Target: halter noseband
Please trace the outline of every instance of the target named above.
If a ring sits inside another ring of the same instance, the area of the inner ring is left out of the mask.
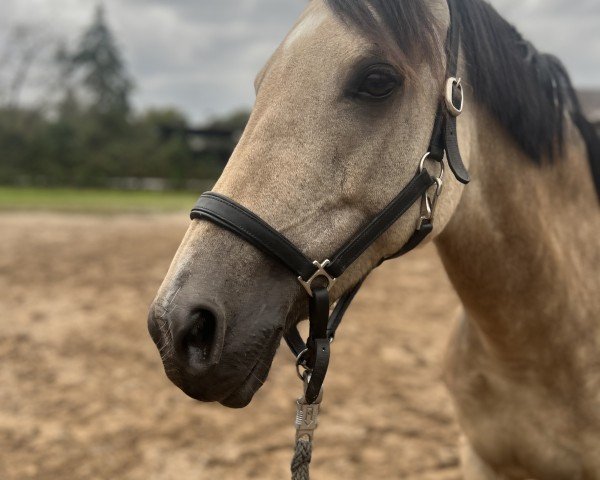
[[[309,405],[317,401],[328,368],[331,342],[344,314],[363,283],[364,277],[339,299],[331,315],[329,292],[339,277],[386,231],[418,200],[422,201],[421,214],[414,233],[396,254],[382,259],[379,264],[387,260],[401,256],[414,249],[432,232],[435,206],[443,185],[444,153],[457,180],[465,184],[471,180],[461,158],[457,142],[456,120],[462,111],[463,101],[462,87],[457,75],[457,69],[460,35],[452,20],[453,0],[448,0],[451,19],[446,41],[447,60],[445,94],[438,107],[428,153],[422,157],[417,174],[386,207],[328,259],[321,262],[312,261],[284,236],[246,208],[221,194],[210,192],[203,194],[191,212],[191,219],[207,220],[235,234],[281,263],[295,275],[308,296],[309,308],[310,334],[305,344],[295,326],[285,334],[286,342],[297,359],[298,365],[304,367],[310,374],[304,377],[306,382],[305,401]],[[427,160],[437,161],[441,167],[441,174],[437,177],[432,176],[424,165]],[[433,196],[428,193],[435,185]]]

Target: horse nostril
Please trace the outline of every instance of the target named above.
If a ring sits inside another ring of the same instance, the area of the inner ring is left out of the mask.
[[[207,361],[212,347],[216,329],[216,321],[214,315],[210,312],[206,310],[199,310],[192,315],[192,327],[188,334],[183,337],[184,348],[186,348],[190,357],[197,356],[199,361],[203,362]]]
[[[211,359],[216,342],[217,320],[215,316],[210,310],[200,309],[192,312],[187,322],[188,328],[183,331],[179,341],[178,350],[182,353],[185,358],[185,362],[192,370],[197,371],[201,370],[216,359]]]
[[[208,373],[209,369],[218,364],[222,355],[226,330],[226,319],[220,308],[216,306],[195,303],[192,307],[188,307],[183,304],[178,305],[162,317],[165,327],[165,332],[159,332],[170,339],[169,348],[162,352],[163,357],[170,362],[174,362],[175,371],[194,377],[199,377]],[[151,328],[151,333],[155,333]]]

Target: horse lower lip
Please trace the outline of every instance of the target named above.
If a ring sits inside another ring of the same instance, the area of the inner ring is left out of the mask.
[[[242,408],[248,405],[252,397],[264,382],[261,378],[267,373],[260,369],[266,369],[264,362],[259,356],[242,383],[238,385],[235,389],[226,395],[224,399],[219,402],[225,406],[235,408]],[[251,387],[252,383],[256,384]]]
[[[208,391],[203,388],[199,388],[194,385],[195,381],[187,382],[179,378],[170,377],[171,380],[188,396],[199,402],[218,402],[225,406],[232,408],[243,408],[249,404],[253,396],[264,381],[260,379],[267,375],[262,369],[266,368],[264,362],[259,356],[256,360],[253,366],[243,380],[224,393],[220,394]]]

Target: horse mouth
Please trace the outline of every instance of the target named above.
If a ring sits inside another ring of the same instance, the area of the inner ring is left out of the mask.
[[[256,358],[253,365],[249,370],[241,384],[240,384],[221,400],[219,401],[224,407],[240,409],[245,407],[249,404],[256,393],[263,385],[266,381],[273,361],[282,336],[282,331],[278,328],[265,343],[266,347]]]
[[[270,364],[266,363],[267,359],[257,358],[252,367],[244,377],[241,383],[238,383],[224,392],[218,393],[197,385],[194,379],[187,381],[176,375],[169,375],[170,380],[184,392],[189,397],[200,402],[217,402],[228,408],[245,408],[250,402],[255,394],[265,382],[270,369]],[[218,384],[217,380],[214,385]]]
[[[265,382],[271,366],[267,364],[260,358],[258,358],[254,365],[250,370],[242,384],[235,388],[233,392],[227,395],[224,399],[219,401],[224,407],[240,409],[245,407],[249,404],[256,393]]]
[[[223,381],[213,377],[210,383],[202,385],[197,383],[197,379],[184,379],[173,374],[169,377],[185,394],[195,400],[202,402],[217,402],[226,407],[238,409],[246,407],[252,400],[256,393],[266,381],[281,337],[281,332],[277,331],[265,341],[263,350],[255,358],[250,369],[245,370],[238,378],[242,378],[242,381],[233,382],[231,378],[228,382],[229,388],[220,392],[213,390],[210,385],[216,386]],[[214,368],[219,369],[218,365]]]

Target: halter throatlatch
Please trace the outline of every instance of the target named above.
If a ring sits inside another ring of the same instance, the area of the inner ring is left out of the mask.
[[[288,239],[248,209],[223,195],[213,192],[203,193],[190,214],[193,220],[207,220],[235,234],[281,263],[296,276],[308,299],[310,330],[308,339],[305,343],[295,326],[285,333],[285,340],[296,358],[298,372],[304,384],[304,394],[298,401],[296,453],[292,467],[294,479],[308,479],[308,469],[312,448],[312,440],[323,392],[322,387],[329,363],[331,343],[347,309],[362,285],[364,278],[339,298],[330,315],[330,291],[340,276],[385,232],[417,202],[421,200],[420,215],[416,222],[414,233],[396,254],[381,259],[380,264],[387,260],[401,256],[416,248],[432,232],[436,206],[443,189],[444,157],[458,181],[467,184],[470,180],[469,174],[463,163],[458,146],[456,122],[463,109],[464,99],[461,81],[457,76],[457,65],[460,39],[458,30],[452,20],[453,0],[448,0],[451,20],[446,41],[447,71],[445,87],[435,118],[429,148],[421,160],[415,175],[393,200],[336,252],[323,261],[310,260]],[[433,176],[427,168],[427,162],[438,163],[439,175]]]

